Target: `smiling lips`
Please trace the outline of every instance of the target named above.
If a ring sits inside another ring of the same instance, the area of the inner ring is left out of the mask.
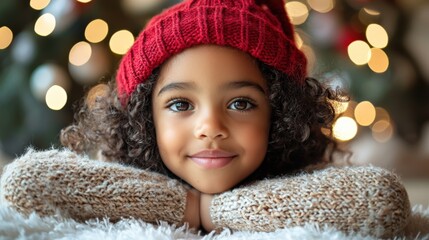
[[[192,161],[201,166],[208,169],[215,168],[220,168],[225,166],[231,162],[233,158],[237,156],[237,155],[232,153],[221,150],[204,150],[188,157],[192,160]]]

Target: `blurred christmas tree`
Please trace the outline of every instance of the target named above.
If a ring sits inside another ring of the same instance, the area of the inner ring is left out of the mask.
[[[1,111],[0,126],[0,147],[11,156],[21,153],[29,144],[38,148],[46,148],[59,145],[58,140],[60,129],[72,122],[72,105],[83,95],[85,87],[92,85],[103,78],[113,76],[118,61],[123,53],[127,49],[148,19],[167,5],[175,3],[166,1],[108,1],[42,0],[22,1],[6,0],[0,2],[0,46],[0,107]]]
[[[101,79],[113,77],[119,60],[147,21],[155,14],[178,1],[166,0],[52,0],[35,0],[27,1],[3,0],[0,5],[0,149],[12,157],[23,152],[29,144],[41,149],[59,145],[58,140],[60,129],[72,122],[72,106],[84,93],[85,87],[93,85]],[[286,7],[297,30],[297,38],[309,58],[312,75],[318,78],[330,80],[330,84],[344,88],[350,92],[352,100],[342,114],[344,123],[346,138],[339,133],[337,138],[349,141],[362,131],[370,130],[378,141],[387,141],[395,132],[409,142],[419,141],[421,129],[429,118],[428,81],[429,77],[428,28],[429,5],[427,1],[386,0],[382,1],[360,0],[301,0],[287,2]],[[337,125],[340,133],[341,125],[339,121]]]

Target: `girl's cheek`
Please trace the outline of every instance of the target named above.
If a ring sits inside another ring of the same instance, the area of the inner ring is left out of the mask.
[[[183,136],[180,130],[180,128],[182,127],[178,126],[175,128],[167,127],[161,130],[163,132],[162,136],[165,142],[171,141],[171,145],[172,144],[176,143],[177,139],[178,139],[182,136]]]
[[[157,136],[158,138],[163,141],[163,144],[175,145],[181,142],[185,136],[185,133],[190,130],[189,129],[188,124],[184,121],[176,118],[172,118],[167,116],[161,116],[162,120],[162,121],[157,124],[157,130],[156,128]]]

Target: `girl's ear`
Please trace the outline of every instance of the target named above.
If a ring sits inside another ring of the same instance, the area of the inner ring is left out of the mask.
[[[111,91],[109,85],[105,84],[99,84],[93,87],[89,90],[85,99],[85,103],[90,111],[91,110],[96,106],[96,103],[100,101],[100,100],[109,96]]]

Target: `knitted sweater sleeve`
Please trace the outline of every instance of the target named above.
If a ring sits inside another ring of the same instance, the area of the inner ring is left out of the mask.
[[[390,237],[400,233],[406,225],[410,214],[410,205],[406,191],[396,175],[386,170],[374,167],[347,167],[345,168],[331,168],[311,173],[306,173],[294,176],[260,181],[213,196],[210,207],[210,216],[213,224],[218,228],[229,228],[233,230],[241,230],[274,231],[280,228],[298,226],[308,223],[314,223],[320,226],[326,225],[347,232],[353,231],[380,237]]]
[[[114,163],[108,163],[96,160],[91,160],[85,157],[66,150],[54,150],[39,152],[30,149],[26,154],[5,167],[1,178],[0,189],[0,201],[12,206],[21,212],[28,214],[34,211],[43,216],[58,213],[79,220],[85,220],[90,218],[107,217],[113,221],[118,220],[122,217],[133,217],[142,219],[148,222],[154,222],[161,220],[176,224],[183,220],[186,203],[186,187],[177,181],[163,175]]]

